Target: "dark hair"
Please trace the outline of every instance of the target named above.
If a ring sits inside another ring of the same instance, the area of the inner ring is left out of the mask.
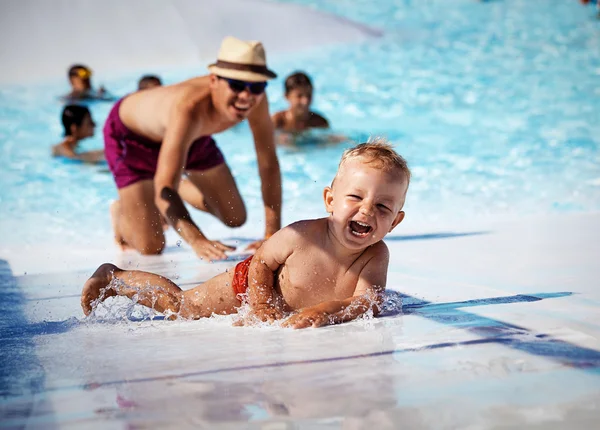
[[[76,76],[78,76],[78,70],[82,69],[85,70],[90,71],[89,67],[86,66],[82,64],[75,64],[71,66],[68,71],[68,77],[70,78]]]
[[[84,106],[78,105],[68,105],[63,109],[62,116],[62,122],[65,132],[65,136],[71,136],[71,127],[73,124],[80,127],[84,119],[88,114],[91,119],[91,114],[88,108]]]
[[[140,79],[138,83],[138,89],[144,89],[148,83],[157,83],[160,87],[162,84],[161,80],[158,76],[154,75],[145,75],[140,78]]]
[[[285,90],[285,95],[287,95],[293,90],[297,88],[304,87],[309,87],[312,89],[313,86],[309,76],[302,72],[295,72],[287,77],[284,84]]]

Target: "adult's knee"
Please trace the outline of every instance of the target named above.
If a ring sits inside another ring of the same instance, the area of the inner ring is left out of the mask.
[[[242,226],[246,223],[247,217],[247,215],[245,209],[244,209],[236,213],[230,214],[226,214],[223,220],[224,223],[228,226],[233,228]]]

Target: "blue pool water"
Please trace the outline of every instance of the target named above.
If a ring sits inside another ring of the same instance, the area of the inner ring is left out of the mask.
[[[387,136],[408,160],[414,174],[406,208],[408,216],[427,222],[493,215],[519,216],[564,211],[596,211],[600,209],[600,21],[593,19],[593,10],[572,1],[428,1],[393,0],[376,2],[353,0],[335,1],[297,0],[302,4],[338,14],[383,30],[382,38],[357,45],[325,47],[268,58],[281,77],[267,88],[273,111],[283,108],[282,78],[300,68],[312,75],[316,88],[314,108],[327,116],[337,131],[358,142],[373,134]],[[61,139],[59,95],[67,90],[63,80],[41,85],[0,87],[0,155],[4,161],[0,181],[0,234],[3,246],[45,243],[88,245],[110,237],[108,202],[117,196],[113,181],[105,166],[87,166],[50,159],[48,147]],[[304,145],[296,150],[280,149],[284,186],[284,222],[323,215],[321,191],[331,180],[344,145],[324,147]],[[262,234],[260,188],[249,130],[245,124],[216,137],[236,177],[250,213],[248,225],[235,234],[250,236]],[[133,89],[141,72],[102,82],[115,94],[122,96]],[[111,104],[95,104],[90,107],[99,126],[96,137],[84,143],[84,148],[101,148],[101,128]],[[203,64],[196,70],[165,71],[162,75],[167,84],[205,71]],[[212,219],[196,214],[204,228],[222,232]]]

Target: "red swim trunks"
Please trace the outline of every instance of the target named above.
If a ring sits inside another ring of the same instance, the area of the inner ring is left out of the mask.
[[[131,132],[123,123],[119,116],[119,108],[123,99],[120,99],[113,107],[107,119],[103,130],[105,146],[105,156],[118,188],[122,188],[142,180],[153,179],[156,169],[161,142],[157,142]],[[188,153],[185,170],[206,170],[224,163],[224,157],[211,136],[204,136],[193,142]]]
[[[248,276],[249,266],[253,257],[253,254],[249,257],[235,266],[233,280],[232,285],[234,292],[236,296],[240,301],[245,302],[245,298],[244,296],[247,290],[248,286]]]

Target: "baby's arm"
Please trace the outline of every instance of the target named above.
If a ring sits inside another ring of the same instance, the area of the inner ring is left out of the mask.
[[[251,311],[250,317],[255,317],[264,322],[266,321],[271,322],[284,316],[284,305],[282,297],[275,290],[275,277],[279,268],[287,259],[293,253],[295,232],[289,227],[287,227],[278,231],[261,246],[253,258],[249,268],[248,278],[249,280],[247,292],[248,296],[248,302],[252,310]]]
[[[345,299],[324,302],[301,310],[296,314],[287,319],[282,325],[286,327],[296,328],[317,327],[333,324],[337,324],[353,320],[371,310],[374,316],[379,315],[383,302],[386,283],[389,258],[389,252],[385,243],[381,242],[374,246],[373,254],[360,273],[355,291],[352,297]]]

